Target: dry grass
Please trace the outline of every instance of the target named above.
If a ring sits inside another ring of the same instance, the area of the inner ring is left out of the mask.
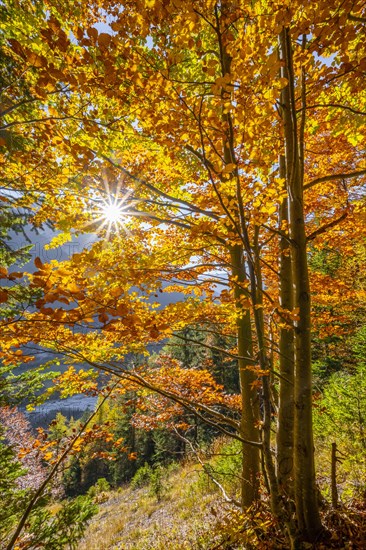
[[[148,488],[133,489],[126,487],[108,494],[108,499],[100,505],[99,513],[91,521],[84,539],[79,545],[78,550],[209,550],[215,548],[237,550],[249,549],[268,550],[288,550],[289,546],[283,531],[271,515],[267,502],[263,500],[258,507],[244,515],[225,504],[209,482],[205,482],[199,475],[197,465],[185,465],[177,471],[166,476],[164,482],[166,490],[162,499],[158,502],[156,497],[152,496]],[[365,548],[366,517],[365,502],[355,501],[351,505],[334,510],[327,506],[322,509],[321,513],[325,528],[324,541],[319,541],[311,548],[318,550],[349,548],[360,550]],[[328,482],[328,473],[325,468],[323,484]],[[326,456],[317,456],[318,460],[326,461]]]
[[[202,550],[209,548],[214,541],[214,537],[210,533],[218,512],[220,500],[217,494],[210,487],[198,482],[197,466],[187,465],[171,475],[164,482],[167,489],[163,498],[158,502],[156,497],[150,495],[147,488],[133,490],[128,487],[110,493],[107,501],[100,505],[99,514],[94,517],[89,526],[85,538],[79,545],[78,550],[175,550],[179,549]]]

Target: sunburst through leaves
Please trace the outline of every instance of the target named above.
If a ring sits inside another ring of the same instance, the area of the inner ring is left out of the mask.
[[[132,191],[125,188],[122,181],[118,181],[111,185],[108,181],[106,174],[102,174],[101,179],[104,187],[103,191],[97,190],[92,200],[93,205],[91,209],[92,219],[89,225],[93,225],[98,233],[103,233],[105,239],[109,240],[113,233],[119,235],[121,230],[128,234],[129,232],[126,223],[128,217],[131,213],[130,209],[134,207],[136,201],[132,201],[130,196]]]
[[[121,229],[126,230],[125,225],[128,205],[126,202],[126,197],[122,198],[116,197],[112,195],[107,195],[107,197],[100,198],[96,201],[97,205],[93,212],[96,217],[94,218],[93,223],[98,224],[98,232],[106,228],[106,239],[109,239],[111,232],[119,234]]]

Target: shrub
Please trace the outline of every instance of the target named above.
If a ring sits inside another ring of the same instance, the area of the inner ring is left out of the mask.
[[[366,432],[366,366],[361,364],[353,374],[339,372],[332,375],[325,387],[321,398],[316,401],[314,420],[315,432],[317,436],[319,445],[323,447],[330,454],[331,442],[336,443],[341,455],[342,463],[339,467],[339,481],[345,476],[349,481],[348,488],[343,487],[344,496],[351,496],[356,493],[362,494],[366,489]]]
[[[153,471],[150,465],[146,463],[145,462],[144,466],[140,467],[135,474],[131,481],[131,487],[134,489],[142,487],[148,485],[150,481],[151,475]]]
[[[150,481],[149,485],[151,490],[149,491],[151,496],[155,496],[159,502],[163,496],[166,490],[163,481],[163,470],[161,467],[157,467],[152,470],[150,477]]]
[[[99,478],[95,484],[91,487],[89,489],[87,493],[87,494],[90,498],[94,499],[94,501],[99,503],[104,502],[108,498],[106,493],[110,490],[110,485],[108,481],[104,478]]]
[[[240,474],[242,465],[241,450],[241,443],[236,440],[232,440],[224,441],[220,440],[220,445],[215,444],[212,448],[212,457],[206,462],[205,467],[206,472],[202,473],[200,484],[205,485],[207,482],[210,487],[212,484],[212,489],[216,489],[216,485],[211,481],[210,476],[216,479],[225,489],[230,494],[235,495],[240,489]]]
[[[149,486],[149,492],[151,496],[155,496],[159,502],[166,491],[166,487],[163,481],[163,475],[168,476],[168,471],[159,466],[152,467],[145,462],[145,465],[138,470],[133,478],[131,482],[131,487],[134,489],[145,486]]]

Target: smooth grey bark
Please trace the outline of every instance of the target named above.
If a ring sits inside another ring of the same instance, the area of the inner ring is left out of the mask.
[[[311,337],[311,323],[310,294],[303,200],[303,182],[301,166],[301,153],[299,145],[294,92],[295,82],[293,67],[291,38],[289,28],[283,28],[279,38],[280,54],[283,64],[281,74],[289,81],[282,96],[282,107],[285,137],[285,149],[286,181],[288,201],[289,233],[291,241],[291,263],[293,306],[298,309],[298,319],[294,324],[294,400],[295,404],[294,425],[294,486],[297,522],[300,533],[305,540],[314,541],[322,530],[318,507],[318,497],[315,482],[315,473],[312,419]]]
[[[288,323],[280,329],[279,350],[279,369],[280,373],[276,444],[276,468],[279,485],[283,493],[292,497],[293,480],[294,421],[294,335],[292,322],[284,318]],[[292,311],[293,307],[291,261],[289,240],[284,236],[280,236],[280,245],[279,271],[280,275],[280,306],[287,311]],[[288,203],[287,198],[281,203],[279,216],[280,230],[284,221],[288,223]],[[280,161],[280,178],[286,179],[285,157],[281,154]]]
[[[243,307],[242,301],[247,297],[246,288],[247,276],[245,270],[245,254],[244,245],[229,246],[232,274],[235,279],[234,292],[237,330],[238,362],[241,398],[242,406],[240,428],[242,439],[260,443],[259,421],[260,417],[258,392],[254,384],[256,377],[250,368],[253,363],[253,345],[250,309]],[[241,503],[244,510],[259,500],[260,456],[259,447],[243,443],[242,452],[242,470]],[[222,17],[230,6],[230,3],[223,2],[220,10],[215,5],[216,30],[218,42],[222,76],[230,73],[231,63],[231,56],[227,53],[223,37],[226,27],[222,28]],[[230,114],[223,112],[221,117],[227,126],[227,134],[223,140],[223,157],[225,165],[232,164],[236,165],[234,132]],[[247,225],[241,210],[241,198],[240,189],[237,184],[236,193],[232,195],[237,201],[237,211],[233,214],[223,205],[234,231],[243,239],[243,231]],[[230,93],[223,87],[221,91],[221,98],[230,98]],[[220,193],[216,187],[215,189],[220,201],[222,201]],[[237,177],[237,170],[234,171]]]
[[[247,367],[252,367],[252,361],[245,361],[246,357],[253,358],[253,347],[250,311],[242,307],[242,301],[246,296],[243,284],[246,280],[243,251],[240,245],[232,246],[230,251],[232,268],[232,275],[237,278],[234,291],[237,311],[237,335],[239,376],[242,406],[241,421],[241,435],[245,440],[260,442],[259,425],[259,401],[257,389],[253,384],[256,379],[255,373]],[[244,509],[252,505],[259,497],[260,456],[259,448],[243,443],[241,504]]]

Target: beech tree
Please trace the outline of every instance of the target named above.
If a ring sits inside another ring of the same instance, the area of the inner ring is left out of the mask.
[[[32,287],[43,290],[35,311],[4,322],[4,361],[19,361],[13,350],[32,342],[65,354],[71,362],[85,363],[156,391],[233,431],[243,443],[242,504],[245,509],[259,499],[260,456],[262,452],[270,488],[272,511],[288,529],[292,547],[317,538],[321,532],[314,462],[312,423],[311,329],[314,315],[311,300],[327,283],[338,297],[343,289],[325,277],[311,275],[308,264],[309,242],[319,250],[334,242],[347,255],[351,235],[365,236],[361,218],[366,204],[361,188],[366,172],[364,157],[365,118],[364,74],[366,55],[362,33],[365,23],[363,2],[317,3],[286,2],[142,1],[116,3],[106,0],[101,4],[59,6],[52,2],[38,8],[37,22],[32,18],[33,41],[7,21],[5,47],[19,65],[30,59],[31,83],[41,110],[49,109],[47,120],[52,137],[52,154],[47,160],[51,181],[40,174],[34,177],[42,203],[35,215],[38,220],[51,219],[62,232],[53,244],[71,239],[71,232],[99,231],[100,241],[61,264],[36,260],[37,272],[30,277]],[[193,386],[188,394],[155,371],[124,370],[122,360],[128,351],[146,351],[147,342],[158,341],[192,323],[204,326],[207,321],[224,335],[236,335],[236,346],[220,350],[237,360],[240,380],[241,419],[239,424],[229,414],[223,415]],[[153,298],[166,291],[180,291],[187,298],[159,309]],[[22,130],[32,119],[22,120],[14,110],[6,114],[6,125]],[[274,409],[277,415],[277,450],[274,458],[271,437]],[[12,14],[19,19],[27,9],[14,3]],[[64,381],[79,387],[74,370]],[[289,500],[294,497],[297,521],[293,522]],[[35,131],[44,144],[44,130]],[[95,24],[104,21],[102,33]]]

